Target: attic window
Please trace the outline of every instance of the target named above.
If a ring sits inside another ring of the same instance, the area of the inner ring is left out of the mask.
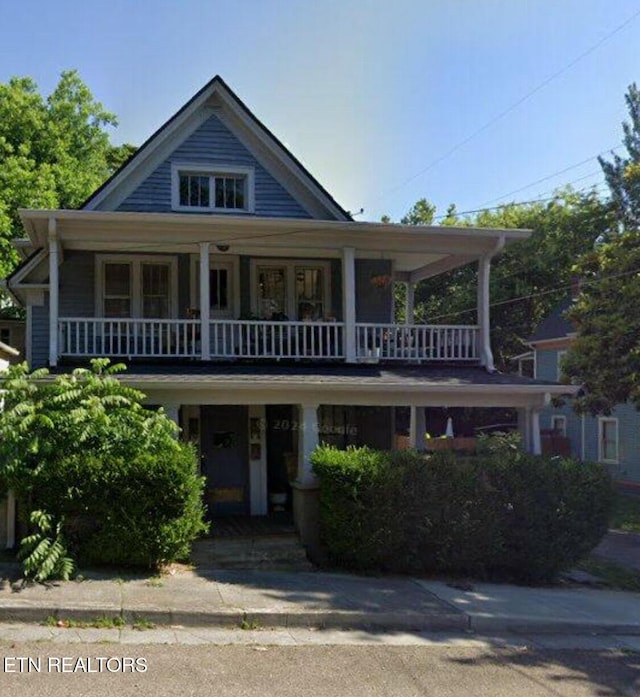
[[[173,193],[172,200],[174,210],[209,212],[253,212],[253,170],[248,168],[218,168],[214,170],[209,166],[195,166],[191,164],[183,166],[174,165],[172,172]]]

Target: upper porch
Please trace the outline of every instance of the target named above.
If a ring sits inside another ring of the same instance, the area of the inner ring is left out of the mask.
[[[492,369],[489,315],[489,276],[491,259],[504,245],[527,236],[527,231],[428,227],[378,223],[200,215],[79,211],[21,211],[28,239],[17,243],[26,260],[8,282],[9,289],[23,302],[32,321],[30,354],[43,350],[42,339],[47,343],[45,364],[56,365],[59,360],[106,356],[133,359],[247,360],[295,360],[359,362],[449,362],[478,363]],[[414,288],[419,281],[474,261],[478,263],[477,321],[469,325],[414,324]],[[404,318],[400,323],[394,313],[393,284],[406,283]]]

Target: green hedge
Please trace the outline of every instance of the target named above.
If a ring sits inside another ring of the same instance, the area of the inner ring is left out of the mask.
[[[32,478],[31,503],[35,509],[46,509],[58,520],[64,520],[64,531],[70,550],[81,563],[97,563],[156,566],[164,562],[188,558],[192,540],[204,531],[202,495],[203,479],[197,475],[195,455],[191,446],[177,443],[175,448],[164,453],[136,455],[133,459],[117,458],[104,459],[91,455],[84,457],[76,455],[50,463]]]
[[[381,452],[364,448],[342,451],[325,445],[316,450],[311,461],[320,480],[321,536],[331,561],[357,570],[383,570],[407,573],[453,573],[514,580],[539,581],[551,579],[561,570],[575,564],[595,546],[606,531],[612,500],[612,486],[603,466],[566,459],[535,457],[524,453],[510,443],[491,438],[482,456],[460,457],[444,452],[426,456],[413,452]]]

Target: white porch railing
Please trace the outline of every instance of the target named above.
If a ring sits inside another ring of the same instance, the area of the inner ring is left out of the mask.
[[[72,357],[115,356],[161,358],[201,358],[200,320],[152,319],[61,318],[58,323],[59,330],[58,341],[60,355]],[[233,358],[274,359],[287,358],[340,359],[344,357],[343,344],[343,323],[331,322],[311,322],[212,320],[210,326],[210,358]]]
[[[233,358],[276,359],[287,358],[340,359],[344,357],[343,342],[344,323],[335,322],[226,320],[215,320],[210,322],[211,329],[210,348],[212,358]]]
[[[199,355],[199,341],[198,334],[200,325],[198,320],[156,319],[140,319],[120,318],[116,319],[96,318],[65,318],[58,321],[59,332],[58,341],[60,355],[79,357],[103,356],[194,358]]]
[[[58,343],[60,356],[76,357],[119,356],[131,358],[201,358],[201,322],[197,319],[76,318],[58,319]],[[341,322],[322,322],[230,320],[210,320],[210,359],[345,359],[345,324]],[[379,324],[374,323],[357,323],[355,327],[356,359],[360,361],[478,361],[478,349],[479,331],[477,326]]]
[[[477,361],[479,357],[478,347],[479,327],[466,325],[412,325],[365,323],[356,323],[356,355],[359,360],[397,360],[438,361]]]

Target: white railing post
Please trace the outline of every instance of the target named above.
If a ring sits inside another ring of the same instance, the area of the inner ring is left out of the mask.
[[[356,350],[356,333],[355,324],[356,320],[355,261],[355,248],[351,247],[344,247],[342,251],[342,271],[343,319],[345,324],[344,333],[344,353],[346,362],[353,363],[357,361]]]
[[[50,366],[56,366],[58,359],[58,339],[59,335],[58,328],[59,300],[59,243],[56,226],[56,219],[52,217],[48,222],[49,264],[49,362]]]
[[[210,359],[210,275],[210,257],[209,255],[210,243],[203,241],[200,245],[200,311],[201,333],[201,359],[205,361]]]

